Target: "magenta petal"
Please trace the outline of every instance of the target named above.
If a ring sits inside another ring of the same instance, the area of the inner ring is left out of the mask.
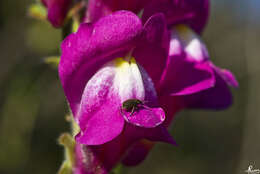
[[[214,73],[211,66],[210,67],[210,62],[207,61],[201,62],[190,61],[189,59],[185,58],[185,53],[177,54],[178,55],[169,56],[166,68],[162,76],[162,77],[159,90],[161,95],[163,94],[178,95],[186,95],[194,93],[213,87],[215,83],[215,78]]]
[[[145,41],[152,44],[159,44],[157,45],[164,44],[163,41],[163,40],[165,36],[164,35],[168,34],[167,32],[167,28],[165,18],[163,14],[164,13],[157,13],[150,17],[144,25],[144,28],[143,37],[145,37]]]
[[[145,138],[151,141],[160,141],[168,143],[173,145],[177,145],[175,141],[170,134],[167,129],[162,125],[160,125],[154,128],[150,128],[150,129],[148,128],[143,130],[144,137],[147,137]]]
[[[103,17],[112,13],[113,12],[111,8],[104,3],[104,0],[88,0],[88,8],[86,12],[86,20],[84,21],[90,22],[94,22],[96,21],[102,17]]]
[[[182,77],[177,77],[175,82],[176,86],[175,87],[174,82],[168,83],[166,84],[172,84],[173,86],[171,93],[171,95],[185,95],[194,93],[213,87],[215,83],[215,79],[213,75],[213,71],[212,70],[207,63],[207,62],[199,64],[193,65],[186,62],[187,64],[182,66],[183,70],[179,71],[180,74],[181,72]],[[180,68],[182,67],[177,67]]]
[[[81,131],[77,136],[76,140],[80,143],[88,145],[96,145],[103,144],[113,139],[121,133],[123,129],[124,124],[124,120],[120,112],[120,108],[121,100],[118,95],[118,93],[115,89],[114,84],[115,71],[113,67],[107,66],[98,71],[88,82],[84,90],[78,112],[76,116],[76,120],[80,127]]]
[[[87,122],[86,128],[80,133],[76,136],[76,141],[82,144],[91,145],[100,145],[112,140],[122,132],[124,124],[124,120],[120,113],[119,108],[115,108],[114,104],[109,102],[104,104]]]
[[[214,72],[211,65],[206,47],[196,34],[186,26],[179,26],[173,29],[169,48],[169,53],[167,63],[163,73],[161,77],[160,84],[156,87],[159,91],[160,95],[166,94],[167,95],[187,95],[201,91],[210,88],[214,86],[215,80]]]
[[[93,173],[102,174],[108,174],[108,172],[106,168],[103,165],[99,158],[100,158],[95,152],[92,148],[91,146],[87,146],[83,144],[80,144],[76,142],[75,147],[75,163],[73,169],[73,174],[95,174]]]
[[[122,10],[127,10],[131,11],[135,13],[137,13],[151,0],[88,0],[87,20],[88,21],[92,22],[96,21],[100,18],[110,14],[115,11]]]
[[[157,126],[161,124],[165,119],[165,115],[163,109],[159,108],[150,108],[146,106],[144,109],[141,105],[139,109],[131,114],[131,112],[127,112],[123,111],[123,115],[126,121],[137,126],[148,128],[152,128]]]
[[[72,2],[72,0],[42,0],[42,2],[48,9],[48,19],[54,27],[61,27],[63,24],[65,18],[69,10],[69,8]]]
[[[237,88],[239,85],[234,75],[229,70],[225,69],[223,69],[219,68],[212,64],[212,65],[217,73],[222,77],[229,86]]]
[[[124,157],[122,161],[123,164],[127,166],[134,166],[139,164],[146,158],[150,151],[153,146],[154,142],[152,142],[145,140],[140,140],[131,146]],[[160,98],[160,102],[165,110],[167,115],[166,119],[163,123],[163,127],[164,126],[168,127],[172,121],[173,118],[176,112],[180,111],[178,110],[183,106],[178,106],[178,101],[176,101],[175,102],[174,97],[165,96],[162,98]]]
[[[156,126],[158,127],[150,128],[138,127],[131,124],[126,124],[126,129],[127,133],[125,134],[130,135],[134,135],[135,139],[138,140],[143,139],[143,138],[147,139],[151,141],[159,141],[167,143],[174,145],[176,145],[176,143],[166,128],[162,125]]]
[[[146,158],[149,153],[151,148],[152,148],[154,143],[144,140],[140,140],[131,146],[127,152],[127,153],[124,157],[122,161],[123,164],[127,166],[135,166],[139,164]]]
[[[161,75],[165,67],[166,61],[168,54],[169,38],[169,34],[167,30],[165,20],[163,15],[161,14],[156,14],[149,18],[148,20],[145,24],[144,27],[144,31],[142,34],[143,39],[136,48],[133,53],[133,55],[137,60],[138,63],[144,67],[144,68],[152,79],[155,85],[159,82]]]
[[[134,140],[132,141],[137,141],[141,139],[146,139],[152,141],[158,141],[168,143],[174,145],[176,145],[176,143],[166,128],[162,125],[152,128],[146,128],[133,125],[128,123],[129,124],[125,124],[125,132],[126,137],[131,138]]]
[[[225,109],[229,107],[232,103],[232,95],[230,90],[225,80],[217,73],[215,73],[216,78],[216,82],[214,87],[209,89],[192,95],[184,96],[182,96],[184,97],[179,99],[183,101],[183,102],[185,106],[189,108],[208,109],[212,109],[216,110],[221,109]]]
[[[61,47],[62,51],[61,60],[59,66],[59,74],[65,93],[70,105],[73,114],[76,115],[83,91],[86,84],[89,79],[98,69],[101,66],[105,63],[117,57],[123,56],[125,53],[135,46],[135,41],[140,34],[142,28],[142,24],[139,18],[133,13],[125,11],[120,11],[105,17],[93,24],[82,24],[77,33],[69,35],[63,42]]]
[[[202,31],[206,24],[208,19],[209,13],[209,0],[162,0],[158,1],[153,1],[156,3],[150,3],[144,10],[143,16],[142,17],[143,21],[145,21],[152,15],[160,12],[165,14],[168,26],[170,27],[177,24],[186,24],[190,26],[194,30],[198,33]]]

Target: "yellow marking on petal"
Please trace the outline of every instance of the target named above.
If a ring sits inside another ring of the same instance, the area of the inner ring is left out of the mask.
[[[132,64],[136,65],[136,61],[132,56],[129,61],[126,60],[122,58],[118,58],[114,60],[115,62],[115,66],[120,69],[124,69],[129,68],[130,64]]]
[[[113,61],[115,61],[115,65],[118,69],[119,68],[126,66],[128,62],[126,61],[122,58],[117,58]]]
[[[129,61],[124,59],[125,58],[120,58],[122,57],[118,58],[117,58],[114,60],[116,64],[116,66],[120,66],[123,64],[129,63],[127,64],[132,63],[136,64],[136,61],[134,57],[131,57]]]
[[[190,30],[188,27],[188,26],[181,24],[177,25],[174,27],[180,32],[189,32]]]
[[[136,64],[136,62],[135,58],[132,57],[130,60],[131,65],[132,64]]]
[[[188,41],[192,39],[190,38],[193,38],[194,33],[188,26],[181,24],[176,26],[175,25],[175,29],[179,32],[178,33],[180,36],[184,41]]]

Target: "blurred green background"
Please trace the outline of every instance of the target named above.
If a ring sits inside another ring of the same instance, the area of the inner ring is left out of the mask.
[[[240,84],[239,89],[233,90],[234,98],[234,105],[228,110],[215,112],[203,111],[187,111],[179,113],[176,119],[171,132],[179,145],[175,147],[165,144],[158,144],[151,153],[147,160],[140,166],[126,170],[127,174],[149,173],[154,174],[238,174],[242,173],[251,165],[260,169],[260,60],[260,0],[212,0],[210,21],[204,33],[203,38],[207,44],[212,59],[216,65],[229,69],[234,72]],[[63,148],[57,144],[57,138],[61,133],[69,130],[69,124],[65,120],[65,115],[68,111],[63,92],[58,79],[57,70],[43,63],[43,58],[47,56],[58,55],[61,38],[61,32],[51,27],[47,22],[39,21],[29,18],[26,10],[33,0],[1,0],[0,5],[0,55],[1,59],[0,72],[0,174],[28,174],[32,173],[43,174],[49,174],[56,173],[63,159]]]

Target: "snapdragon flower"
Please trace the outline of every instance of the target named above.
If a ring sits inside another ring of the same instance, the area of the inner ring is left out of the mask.
[[[232,101],[232,96],[228,86],[235,87],[239,85],[231,72],[227,70],[219,68],[212,63],[208,52],[206,46],[198,35],[204,29],[208,19],[209,13],[209,0],[183,0],[179,1],[171,0],[163,0],[160,2],[154,2],[149,4],[144,10],[142,20],[146,21],[148,17],[155,13],[161,12],[165,14],[169,35],[168,34],[169,40],[168,61],[172,66],[170,74],[182,74],[182,79],[193,82],[199,75],[202,79],[205,74],[210,72],[214,74],[210,81],[201,81],[200,85],[207,83],[210,87],[209,89],[199,90],[200,86],[196,85],[199,88],[185,89],[184,93],[175,93],[170,94],[174,99],[172,100],[177,100],[183,108],[191,108],[224,109],[231,105]],[[192,71],[193,67],[201,67],[205,67],[196,75],[190,76],[188,72]],[[156,89],[159,96],[164,95],[167,90],[160,87]],[[161,80],[160,83],[155,83],[155,86],[160,86],[166,80]],[[141,64],[146,68],[149,74],[149,67],[145,67],[145,63]],[[158,79],[158,77],[150,76],[154,79]],[[164,74],[161,74],[160,77],[164,77]],[[209,103],[207,108],[205,103]],[[224,100],[217,99],[222,97]]]
[[[234,88],[238,87],[238,83],[233,74],[229,70],[220,68],[213,64],[209,57],[209,55],[206,47],[202,40],[190,28],[186,26],[176,26],[172,31],[172,36],[171,41],[173,45],[172,49],[177,50],[175,47],[179,45],[183,45],[188,55],[188,60],[186,61],[191,61],[197,64],[201,62],[205,62],[210,69],[214,72],[215,82],[213,87],[203,91],[191,95],[183,96],[176,96],[176,100],[177,100],[186,108],[192,108],[211,109],[215,110],[220,109],[225,109],[229,107],[232,103],[232,95],[229,87],[234,87]]]
[[[116,11],[121,10],[128,10],[133,12],[137,14],[138,13],[149,3],[150,3],[155,0],[89,0],[88,3],[88,7],[86,19],[87,21],[92,22],[96,21],[100,18],[110,14]]]
[[[165,15],[167,22],[168,27],[170,28],[175,25],[181,24],[186,25],[193,29],[196,33],[201,33],[205,27],[207,23],[209,16],[210,3],[209,0],[161,0],[157,1],[153,1],[146,6],[145,5],[144,11],[142,16],[142,20],[145,21],[152,15],[156,13],[162,13]]]
[[[47,7],[48,15],[48,19],[54,27],[62,27],[67,14],[69,10],[70,5],[72,4],[72,0],[41,0],[42,3]]]
[[[141,51],[138,47],[142,48],[143,43],[148,43],[151,48],[155,47],[159,38],[163,35],[166,30],[166,26],[164,18],[162,14],[155,14],[143,26],[141,21],[135,14],[125,11],[120,11],[102,18],[94,23],[88,23],[82,24],[77,32],[70,35],[62,42],[62,54],[59,66],[59,75],[74,118],[80,128],[80,131],[76,138],[77,143],[87,145],[99,160],[102,165],[108,172],[116,164],[120,161],[123,155],[131,144],[141,139],[147,139],[153,141],[161,141],[174,144],[174,141],[169,134],[167,130],[162,124],[165,119],[165,114],[162,108],[158,104],[156,91],[154,87],[153,82],[143,67],[137,63],[132,53],[137,49],[145,54],[147,51],[152,55],[158,58],[164,50],[145,49]],[[124,108],[124,103],[130,100],[135,102],[130,104],[129,108]]]
[[[162,68],[164,69],[163,73],[153,73],[153,69],[145,62],[145,58],[138,59],[140,63],[147,71],[155,82],[156,89],[160,103],[160,104],[167,113],[166,121],[163,123],[166,127],[170,126],[176,113],[186,108],[198,109],[214,109],[212,110],[224,109],[228,107],[232,104],[232,95],[229,87],[238,87],[238,83],[232,73],[228,70],[219,68],[212,63],[208,52],[206,46],[197,34],[200,34],[206,25],[209,13],[209,0],[183,0],[179,1],[171,0],[162,0],[162,1],[149,4],[144,10],[142,20],[146,21],[149,16],[155,13],[161,12],[165,14],[168,28],[168,39],[169,47],[167,57],[167,68]],[[135,143],[123,160],[124,164],[129,166],[136,165],[143,161],[155,143],[144,140]],[[179,88],[183,90],[178,90],[179,85],[191,83],[185,88]],[[171,91],[169,89],[169,85],[174,85],[176,88],[170,88],[175,90]],[[157,61],[151,62],[150,60],[150,64],[155,64]]]

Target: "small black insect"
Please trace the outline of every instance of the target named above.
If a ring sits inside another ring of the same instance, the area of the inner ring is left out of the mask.
[[[141,100],[135,99],[129,99],[125,101],[124,101],[121,109],[123,109],[128,112],[130,112],[131,110],[130,116],[140,107],[142,106],[143,108],[144,104]]]

